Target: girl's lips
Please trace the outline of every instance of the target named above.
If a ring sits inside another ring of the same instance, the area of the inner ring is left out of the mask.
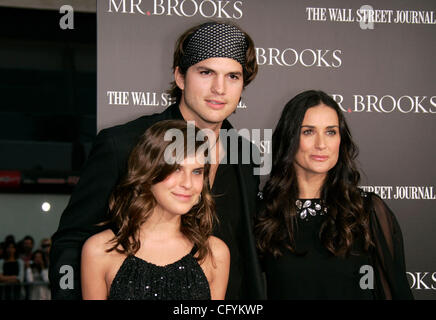
[[[192,195],[187,195],[175,193],[173,193],[174,196],[179,199],[183,201],[189,201],[191,199]]]

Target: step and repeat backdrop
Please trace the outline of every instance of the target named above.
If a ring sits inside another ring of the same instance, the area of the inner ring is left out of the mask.
[[[171,67],[175,40],[187,29],[197,24],[211,20],[235,23],[251,35],[255,43],[259,68],[258,77],[245,89],[237,110],[229,119],[236,129],[273,129],[286,102],[303,90],[318,89],[327,92],[338,102],[348,121],[353,135],[360,149],[359,164],[362,174],[362,188],[380,195],[394,212],[401,226],[404,238],[408,278],[416,299],[436,299],[436,234],[433,230],[436,225],[436,61],[436,2],[432,0],[337,1],[333,0],[314,1],[210,0],[98,0],[97,4],[98,70],[98,93],[97,122],[98,130],[132,120],[140,116],[163,111],[171,102],[166,92],[173,78]],[[269,141],[262,141],[263,151],[271,151]]]

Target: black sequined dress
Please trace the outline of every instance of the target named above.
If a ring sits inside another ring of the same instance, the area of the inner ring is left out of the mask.
[[[195,246],[192,251],[176,262],[163,266],[155,265],[133,255],[127,256],[117,273],[112,283],[108,299],[111,300],[206,300],[211,299],[210,288],[206,276],[194,256],[196,250]]]

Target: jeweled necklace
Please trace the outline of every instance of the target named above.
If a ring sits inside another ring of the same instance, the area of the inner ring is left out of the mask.
[[[306,219],[307,220],[308,215],[314,216],[319,215],[323,215],[327,213],[327,205],[326,207],[322,200],[303,200],[303,201],[299,199],[297,200],[296,200],[295,204],[297,208],[297,213],[301,220],[302,219]]]

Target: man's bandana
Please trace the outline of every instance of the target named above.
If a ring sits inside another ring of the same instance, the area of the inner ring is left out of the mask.
[[[245,36],[237,27],[225,24],[215,23],[206,23],[195,32],[187,42],[184,48],[184,54],[181,60],[180,67],[185,70],[191,66],[201,61],[209,58],[218,57],[231,58],[235,60],[245,67],[245,58],[247,47]]]

